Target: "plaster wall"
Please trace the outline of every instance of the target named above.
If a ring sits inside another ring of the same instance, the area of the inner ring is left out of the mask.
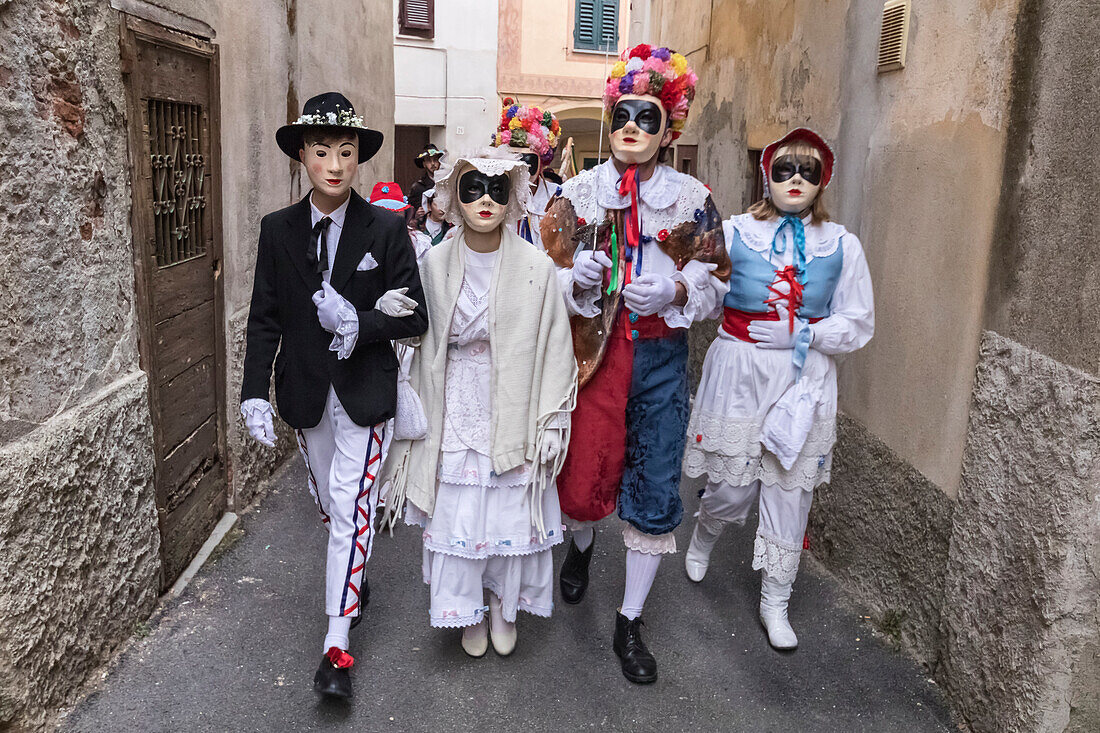
[[[467,152],[488,144],[498,116],[497,75],[498,5],[497,0],[450,0],[435,4],[435,36],[431,39],[399,35],[397,22],[398,2],[394,0],[392,10],[394,77],[398,94],[399,124],[433,126],[432,140],[452,154]]]
[[[594,97],[602,93],[603,82],[607,75],[605,71],[605,56],[608,69],[617,60],[616,54],[626,47],[626,39],[629,26],[630,0],[619,0],[619,45],[610,54],[574,50],[575,2],[540,2],[536,0],[523,0],[519,31],[523,39],[519,67],[520,73],[534,75],[552,74],[590,82],[589,86],[595,89]]]

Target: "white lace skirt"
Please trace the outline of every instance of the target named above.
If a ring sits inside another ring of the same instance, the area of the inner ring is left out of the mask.
[[[733,486],[744,486],[758,480],[767,485],[808,491],[829,480],[836,429],[837,396],[835,363],[831,358],[812,349],[808,352],[806,369],[816,369],[822,376],[821,393],[805,443],[788,471],[761,443],[761,430],[767,413],[795,382],[790,350],[759,349],[756,345],[733,337],[719,329],[718,336],[708,350],[688,427],[683,472],[690,477],[706,476],[711,483],[725,482]],[[810,360],[825,360],[813,365]]]
[[[563,540],[563,526],[556,488],[552,486],[540,498],[547,536],[540,539],[531,519],[531,495],[526,486],[528,467],[522,467],[499,476],[492,472],[490,457],[472,450],[443,453],[434,513],[430,518],[411,504],[406,511],[406,523],[423,527],[423,580],[431,587],[430,622],[435,627],[460,627],[479,623],[487,610],[483,588],[499,596],[506,620],[514,621],[518,610],[549,617],[553,606],[553,566],[550,549]]]

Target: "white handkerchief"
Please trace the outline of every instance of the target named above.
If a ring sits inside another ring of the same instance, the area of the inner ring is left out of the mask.
[[[359,271],[367,271],[376,268],[378,264],[373,257],[370,252],[366,252],[358,264],[356,270]]]

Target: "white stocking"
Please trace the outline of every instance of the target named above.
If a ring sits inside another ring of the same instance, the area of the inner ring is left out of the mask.
[[[572,535],[573,541],[579,551],[584,552],[591,546],[594,538],[594,528],[590,526],[573,530]]]
[[[323,653],[327,653],[328,649],[334,646],[346,652],[349,647],[349,634],[352,617],[346,616],[328,616],[328,630],[324,642],[324,648]]]
[[[624,595],[620,612],[627,618],[632,620],[640,616],[646,599],[649,593],[657,572],[661,558],[660,554],[650,554],[628,549],[626,555],[626,577]]]

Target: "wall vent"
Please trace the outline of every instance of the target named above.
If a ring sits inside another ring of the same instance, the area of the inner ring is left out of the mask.
[[[877,69],[879,73],[902,69],[905,65],[910,19],[911,4],[910,0],[888,0],[884,4],[879,48]]]

